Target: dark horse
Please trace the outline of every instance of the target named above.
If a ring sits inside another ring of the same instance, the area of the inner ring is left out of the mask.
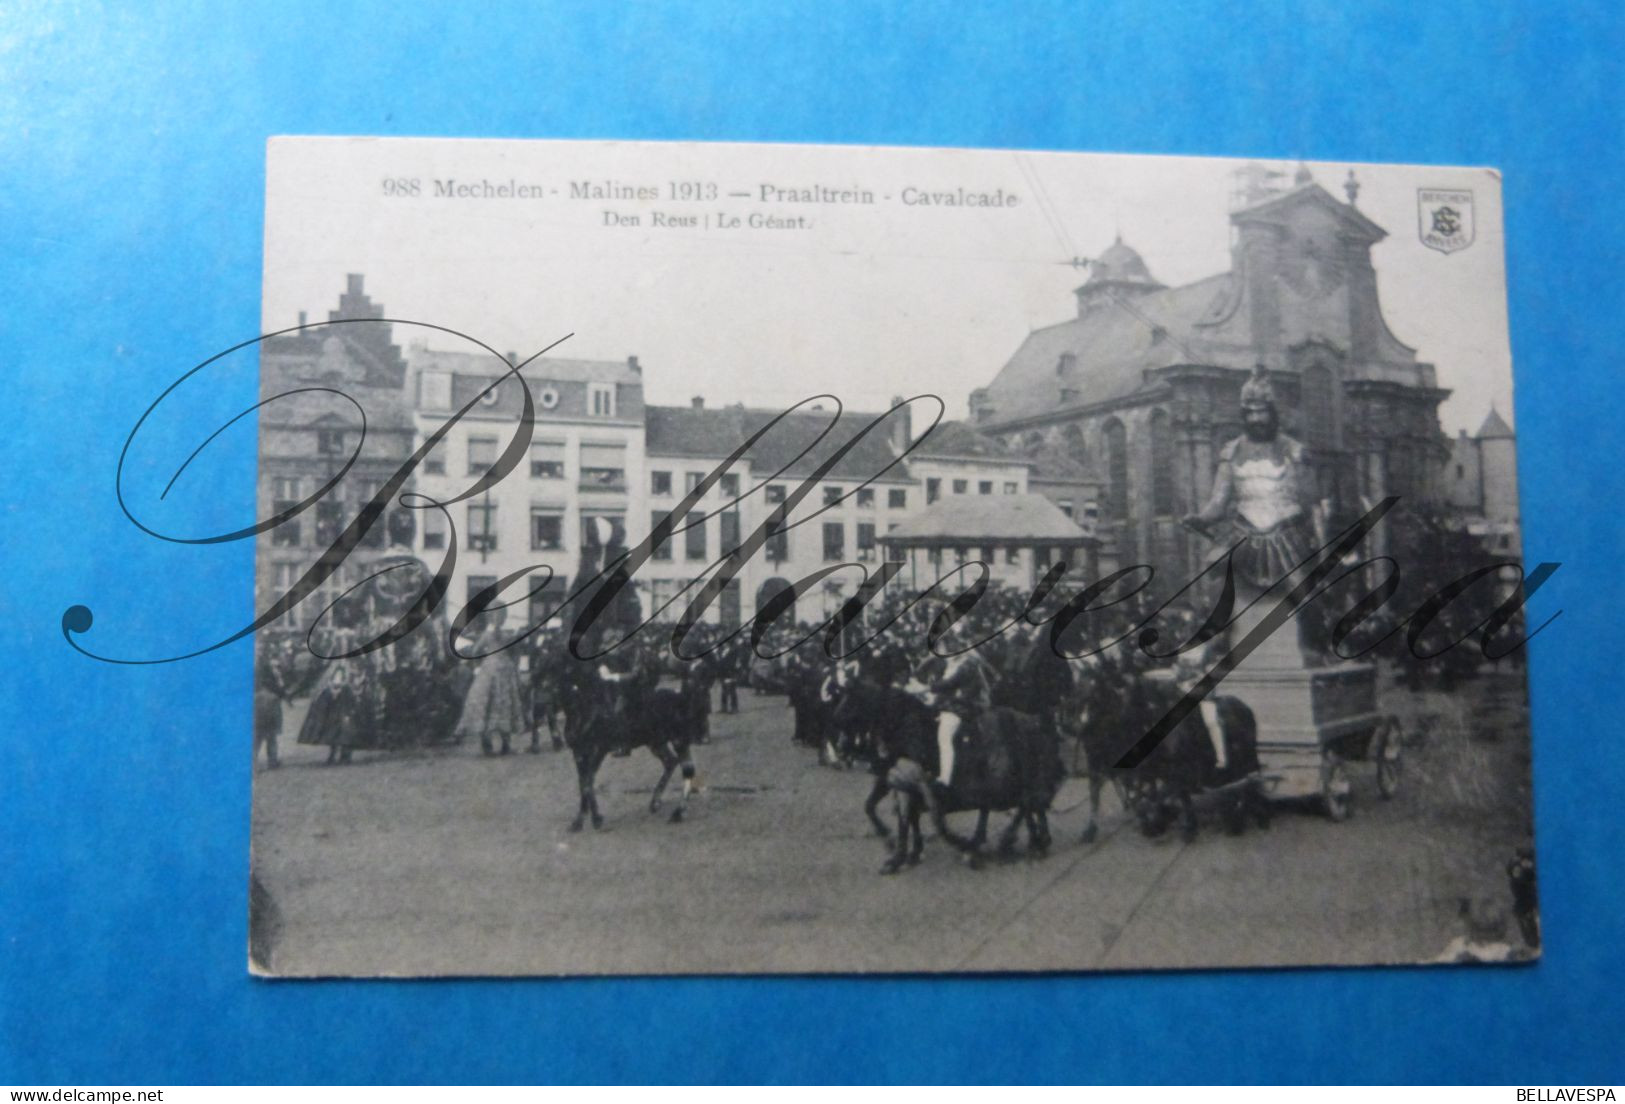
[[[1142,764],[1121,776],[1126,800],[1146,836],[1160,836],[1177,817],[1184,841],[1194,840],[1198,828],[1193,798],[1203,794],[1217,798],[1227,827],[1234,835],[1243,831],[1249,815],[1263,828],[1271,821],[1257,751],[1257,726],[1251,710],[1237,698],[1225,696],[1213,698],[1210,710],[1193,710],[1162,740]],[[1181,694],[1171,678],[1145,675],[1127,679],[1120,703],[1124,734],[1130,738],[1112,751],[1115,758],[1173,706]],[[1208,724],[1215,720],[1225,749],[1225,765],[1220,767]]]
[[[708,715],[708,683],[697,677],[685,679],[680,690],[657,689],[658,672],[637,672],[618,682],[602,679],[583,662],[564,693],[568,721],[565,737],[577,768],[580,804],[569,831],[579,832],[589,816],[595,830],[604,826],[595,791],[596,774],[609,753],[645,747],[660,760],[663,770],[648,804],[651,814],[661,809],[663,793],[673,773],[681,766],[683,779],[680,801],[669,818],[675,824],[683,819],[696,774],[689,749],[703,737]]]
[[[937,769],[936,711],[903,690],[850,679],[841,689],[832,720],[844,730],[868,727],[875,738],[874,767],[876,778],[864,811],[882,834],[885,827],[873,810],[888,788],[897,801],[897,839],[882,873],[892,873],[919,860],[924,845],[919,823],[922,808],[930,810],[937,833],[957,849],[975,856],[985,842],[988,815],[992,811],[1012,810],[1015,815],[1000,837],[1000,852],[1012,850],[1017,830],[1025,823],[1033,852],[1043,854],[1051,843],[1047,819],[1048,808],[1063,779],[1055,735],[1034,718],[1007,708],[990,709],[977,718],[974,731],[960,749],[952,787],[930,784],[925,771]],[[973,810],[979,812],[977,832],[967,839],[949,829],[945,814]]]

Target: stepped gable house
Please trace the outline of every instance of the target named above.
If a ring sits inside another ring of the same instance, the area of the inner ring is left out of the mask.
[[[1031,333],[991,383],[970,396],[971,419],[979,430],[1025,452],[1061,451],[1103,477],[1100,509],[1101,569],[1149,561],[1162,579],[1199,569],[1206,543],[1182,530],[1178,519],[1205,502],[1219,449],[1240,431],[1240,385],[1258,362],[1268,367],[1280,405],[1284,431],[1308,445],[1336,518],[1388,494],[1427,500],[1449,453],[1436,410],[1448,392],[1437,387],[1434,368],[1390,332],[1382,314],[1370,249],[1387,233],[1358,210],[1352,173],[1341,202],[1299,169],[1290,189],[1269,189],[1263,169],[1250,165],[1233,200],[1231,270],[1173,288],[1158,281],[1140,254],[1120,239],[1091,264],[1088,278],[1076,291],[1076,317]]]
[[[310,568],[414,450],[416,428],[406,385],[407,366],[380,306],[365,293],[362,275],[350,274],[337,308],[328,314],[330,324],[265,339],[260,350],[261,399],[294,391],[261,409],[257,510],[262,519],[290,509],[338,475],[359,447],[359,455],[340,483],[309,510],[259,537],[256,561],[256,599],[261,609],[285,592]],[[284,627],[305,627],[346,589],[370,573],[368,560],[394,543],[409,545],[414,538],[414,513],[393,505],[336,575],[296,609]],[[324,390],[340,391],[354,403]]]

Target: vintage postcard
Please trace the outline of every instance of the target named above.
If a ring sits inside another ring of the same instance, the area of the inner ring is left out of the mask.
[[[1539,956],[1524,641],[1539,624],[1522,572],[1500,180],[1490,169],[957,150],[596,142],[277,138],[268,151],[258,493],[257,608],[250,968],[274,976],[1053,971],[1530,960]]]

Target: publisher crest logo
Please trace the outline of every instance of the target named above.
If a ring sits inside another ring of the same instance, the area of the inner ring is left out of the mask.
[[[1432,249],[1448,254],[1462,250],[1474,243],[1475,235],[1474,198],[1472,190],[1447,189],[1418,189],[1419,236],[1423,244]]]

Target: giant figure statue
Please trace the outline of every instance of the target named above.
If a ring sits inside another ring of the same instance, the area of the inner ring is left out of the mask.
[[[1241,415],[1245,434],[1228,442],[1221,450],[1209,500],[1202,510],[1183,519],[1183,524],[1225,548],[1233,548],[1231,562],[1237,587],[1238,617],[1236,632],[1244,634],[1287,592],[1288,586],[1278,587],[1264,603],[1255,600],[1293,572],[1325,539],[1326,508],[1317,493],[1315,473],[1300,442],[1281,432],[1274,393],[1263,365],[1258,365],[1241,390]],[[1302,666],[1306,651],[1296,633],[1280,632],[1268,647],[1261,648],[1256,660],[1275,666]]]

